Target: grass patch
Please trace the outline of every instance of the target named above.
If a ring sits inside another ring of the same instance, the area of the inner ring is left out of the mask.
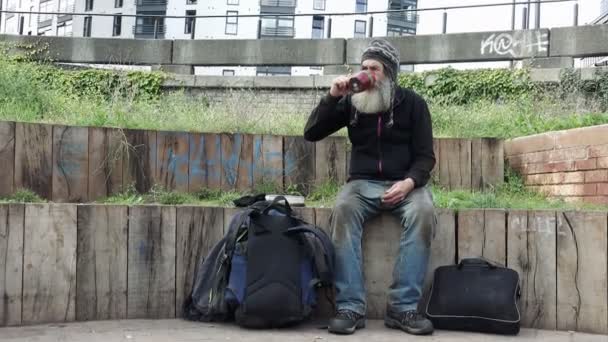
[[[0,199],[0,203],[43,203],[47,201],[34,192],[28,189],[19,189],[10,196],[2,197]]]
[[[127,77],[116,79],[108,76],[105,70],[103,75],[81,72],[77,82],[61,75],[67,72],[48,65],[0,60],[0,120],[74,125],[205,132],[235,132],[261,134],[302,135],[309,112],[288,107],[261,105],[255,92],[248,90],[237,90],[227,94],[228,99],[221,104],[210,103],[207,98],[191,96],[181,91],[151,96],[137,96],[140,90],[126,91],[120,80],[124,79],[127,85],[134,84],[132,78]],[[438,137],[494,137],[507,138],[549,131],[608,123],[608,113],[592,103],[579,101],[577,95],[570,98],[557,91],[540,94],[536,92],[492,100],[479,96],[477,100],[465,103],[461,101],[451,101],[437,95],[429,96],[428,100],[433,121],[434,135]],[[46,82],[49,74],[67,80],[59,85]],[[88,80],[102,83],[103,91],[90,86],[84,87]],[[75,93],[65,92],[66,84],[79,90]],[[115,92],[107,90],[108,84],[117,83]],[[146,78],[142,76],[141,84],[147,84]],[[343,128],[337,135],[346,135]],[[149,82],[159,82],[158,77]]]

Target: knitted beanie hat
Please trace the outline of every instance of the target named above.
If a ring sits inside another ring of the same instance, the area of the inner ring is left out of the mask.
[[[361,62],[362,62],[368,59],[373,59],[378,61],[384,65],[386,76],[395,83],[399,68],[400,60],[399,51],[387,41],[383,39],[373,39],[365,50],[362,55]]]

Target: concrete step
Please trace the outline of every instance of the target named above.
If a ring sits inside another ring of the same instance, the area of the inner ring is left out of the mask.
[[[393,341],[405,342],[410,341],[420,341],[422,337],[412,336],[400,331],[385,328],[382,321],[368,321],[367,328],[358,331],[353,335],[348,337],[332,335],[320,328],[322,324],[307,324],[293,328],[277,330],[251,330],[243,329],[232,324],[212,324],[192,322],[181,320],[123,320],[119,321],[100,321],[4,328],[0,328],[0,341],[34,341],[43,342],[102,341],[106,342],[143,341],[149,342],[184,341],[258,341],[271,342],[276,341],[313,342],[348,341],[354,342],[361,341],[369,342],[376,341],[388,342]],[[608,340],[607,335],[595,335],[573,332],[523,329],[516,338],[520,342],[537,341],[548,341],[555,342],[568,341],[587,342]],[[442,331],[437,330],[429,340],[440,342],[514,341],[514,337],[462,332]]]

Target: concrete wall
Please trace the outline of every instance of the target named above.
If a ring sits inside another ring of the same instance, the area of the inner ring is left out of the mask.
[[[513,139],[505,142],[505,154],[509,165],[523,175],[525,182],[530,188],[541,192],[555,198],[559,198],[569,201],[581,201],[598,204],[608,204],[608,125],[596,126],[548,133]]]
[[[166,40],[161,43],[148,40],[146,44],[162,44],[152,52],[139,53],[142,47],[142,41],[136,40],[129,41],[121,40],[120,46],[109,45],[109,41],[101,39],[90,39],[84,40],[75,38],[72,44],[49,39],[55,53],[68,62],[71,56],[76,63],[82,60],[71,50],[82,51],[103,51],[88,56],[87,61],[99,63],[113,63],[112,59],[108,58],[107,50],[117,48],[134,52],[129,62],[136,64],[149,64],[160,59],[149,56],[159,54],[164,57],[171,55],[164,64],[178,64],[215,66],[234,65],[284,65],[301,66],[358,64],[361,52],[366,43],[366,39],[334,39],[313,40],[307,39],[265,40]],[[608,25],[594,25],[590,26],[522,31],[483,32],[441,35],[426,35],[391,38],[401,51],[401,62],[405,64],[515,60],[531,58],[574,56],[608,55],[608,44],[602,43],[608,40]],[[25,39],[12,36],[0,36],[0,40],[12,40]],[[60,42],[64,44],[55,47]]]
[[[182,206],[138,206],[54,204],[0,204],[0,227],[4,233],[0,237],[0,265],[6,265],[5,277],[0,278],[0,325],[18,325],[97,320],[181,317],[180,309],[191,288],[196,267],[220,239],[237,210],[233,208]],[[607,213],[504,210],[452,210],[436,209],[438,225],[431,242],[431,254],[420,307],[424,307],[434,271],[439,266],[452,264],[466,257],[484,257],[519,272],[522,295],[519,304],[523,327],[608,333],[607,254]],[[390,213],[366,222],[362,243],[369,318],[382,318],[402,228]],[[331,208],[298,208],[297,212],[307,221],[328,230]],[[324,316],[329,306],[321,295],[321,305],[315,315]]]

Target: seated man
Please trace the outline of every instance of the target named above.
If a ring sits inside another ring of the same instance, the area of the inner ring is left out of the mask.
[[[349,89],[349,77],[341,76],[334,79],[329,92],[312,112],[305,127],[304,138],[309,141],[318,141],[346,126],[352,146],[349,180],[339,194],[330,221],[331,234],[336,250],[336,316],[330,320],[329,331],[333,333],[349,334],[365,326],[366,296],[362,271],[361,239],[364,222],[382,211],[390,212],[398,217],[403,227],[399,243],[399,252],[394,265],[393,280],[389,290],[385,326],[400,329],[412,334],[429,334],[433,332],[432,323],[417,311],[428,263],[431,238],[436,224],[432,196],[426,186],[435,163],[433,145],[431,117],[425,100],[411,90],[399,87],[396,82],[399,66],[398,51],[386,40],[373,40],[362,56],[362,69],[375,74],[376,80],[374,87],[363,92],[352,94]]]

